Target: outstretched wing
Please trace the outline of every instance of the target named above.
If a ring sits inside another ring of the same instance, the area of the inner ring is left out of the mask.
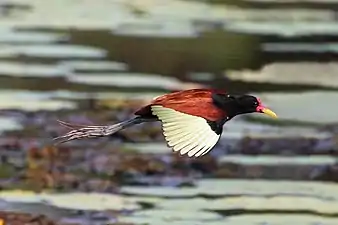
[[[187,114],[168,108],[158,105],[152,105],[151,108],[152,114],[157,116],[162,123],[163,133],[168,144],[175,152],[180,152],[181,155],[188,154],[189,158],[193,156],[198,157],[206,154],[215,146],[219,139],[222,132],[222,128],[213,126],[215,122],[210,122],[204,118]]]

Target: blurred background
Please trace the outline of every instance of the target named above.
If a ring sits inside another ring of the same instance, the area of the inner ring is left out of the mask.
[[[21,224],[96,225],[116,224],[121,225],[202,225],[338,225],[338,166],[337,162],[338,132],[338,0],[65,0],[0,0],[0,6],[0,217],[7,220],[7,225]],[[262,115],[241,116],[227,123],[221,140],[210,154],[200,158],[183,157],[174,153],[166,146],[159,123],[134,126],[111,137],[75,141],[56,147],[51,146],[51,139],[68,131],[57,123],[57,119],[79,124],[111,124],[131,117],[136,109],[157,96],[171,91],[205,87],[223,89],[233,93],[248,93],[256,95],[279,115],[279,120],[272,120]]]

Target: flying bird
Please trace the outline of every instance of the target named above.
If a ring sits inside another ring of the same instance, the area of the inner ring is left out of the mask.
[[[162,123],[162,128],[163,134],[168,145],[173,151],[178,152],[182,155],[186,154],[190,157],[198,157],[207,154],[216,144],[219,140],[223,130],[223,125],[228,121],[238,115],[252,113],[263,113],[277,119],[276,113],[264,106],[259,98],[249,95],[231,95],[224,91],[208,89],[190,89],[166,94],[153,99],[150,103],[136,111],[134,118],[116,124],[101,126],[88,126],[71,124],[63,121],[59,121],[60,124],[72,129],[74,129],[64,135],[53,139],[59,143],[66,142],[77,139],[108,136],[128,127],[146,122],[159,121]]]

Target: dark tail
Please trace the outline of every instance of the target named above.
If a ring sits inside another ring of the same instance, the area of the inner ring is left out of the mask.
[[[68,128],[73,129],[64,135],[57,137],[53,139],[56,143],[54,144],[59,144],[78,139],[88,138],[99,137],[108,136],[113,134],[121,130],[134,125],[139,124],[144,122],[153,121],[153,119],[144,118],[140,117],[135,117],[135,118],[115,124],[111,125],[101,126],[96,125],[92,126],[81,125],[73,124],[58,120],[59,123],[64,126]]]

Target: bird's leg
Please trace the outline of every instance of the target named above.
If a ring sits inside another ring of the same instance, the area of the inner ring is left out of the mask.
[[[85,138],[102,137],[111,135],[121,130],[130,126],[146,122],[156,121],[158,119],[156,118],[151,118],[135,117],[135,118],[115,124],[111,125],[99,126],[101,125],[94,125],[90,126],[73,124],[58,120],[59,123],[64,126],[68,128],[73,129],[64,135],[57,137],[53,139],[58,144],[59,144],[73,140]]]

